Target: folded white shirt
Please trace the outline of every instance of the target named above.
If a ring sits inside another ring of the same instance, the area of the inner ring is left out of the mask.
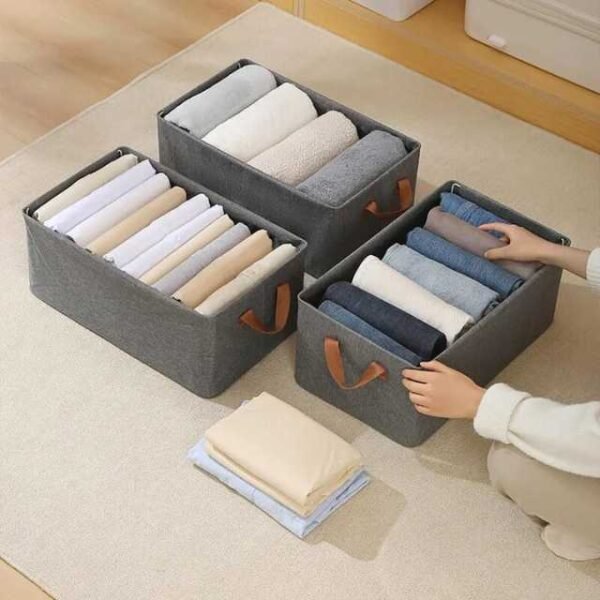
[[[151,177],[114,201],[67,232],[67,235],[80,245],[84,247],[137,210],[170,188],[169,178],[162,172]]]
[[[45,222],[62,210],[76,202],[103,185],[137,164],[138,160],[136,156],[132,154],[126,154],[109,162],[105,166],[78,179],[66,189],[49,200],[35,211],[34,216],[41,222]]]
[[[209,208],[209,199],[203,194],[199,194],[181,204],[167,213],[155,220],[106,254],[105,258],[121,268],[152,246],[160,241],[167,235]]]
[[[190,221],[168,234],[160,241],[139,255],[123,267],[124,271],[137,278],[141,276],[185,243],[194,236],[219,218],[225,214],[221,205],[216,205],[202,212]]]
[[[154,175],[156,172],[148,160],[145,160],[93,191],[86,196],[61,211],[43,223],[47,226],[62,233],[66,233],[80,223]]]

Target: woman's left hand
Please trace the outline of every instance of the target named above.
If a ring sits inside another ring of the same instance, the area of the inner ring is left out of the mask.
[[[408,369],[403,370],[403,384],[409,392],[409,397],[418,412],[427,415],[448,418],[461,418],[474,419],[485,390],[476,384],[467,376],[437,361],[420,362],[424,370]]]

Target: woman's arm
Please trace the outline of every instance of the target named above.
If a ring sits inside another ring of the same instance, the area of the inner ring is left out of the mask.
[[[525,392],[517,391],[504,384],[495,384],[486,391],[465,375],[437,361],[420,363],[424,370],[410,369],[403,371],[403,382],[417,411],[423,414],[448,418],[473,418],[475,430],[484,437],[512,445],[541,462],[561,470],[591,477],[600,477],[600,402],[565,405],[548,399],[534,397]]]

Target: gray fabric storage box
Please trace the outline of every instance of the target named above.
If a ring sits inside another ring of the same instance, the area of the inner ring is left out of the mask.
[[[221,204],[234,221],[246,223],[252,231],[263,228],[268,231],[275,244],[292,243],[299,251],[289,262],[223,311],[212,317],[206,317],[128,275],[105,260],[78,246],[65,235],[50,230],[31,216],[37,208],[81,177],[103,166],[123,153],[133,153],[141,160],[148,158],[128,148],[119,148],[100,159],[28,205],[23,211],[28,241],[30,286],[33,294],[62,313],[193,392],[206,398],[219,394],[284,340],[296,328],[297,296],[303,285],[303,264],[306,242],[208,189],[153,161],[154,168],[168,176],[172,184],[184,187],[189,197],[203,192],[213,204]],[[289,313],[284,328],[276,334],[261,333],[240,322],[240,315],[251,309],[266,328],[272,327],[275,302],[278,290],[290,293]]]
[[[403,243],[409,230],[424,224],[428,210],[439,204],[441,192],[452,191],[508,220],[525,227],[538,235],[554,242],[570,244],[567,238],[511,210],[507,207],[457,182],[448,182],[407,212],[300,294],[297,341],[296,380],[302,387],[371,426],[400,444],[411,447],[421,444],[446,421],[420,414],[414,408],[402,383],[402,370],[413,366],[338,323],[318,310],[323,294],[329,285],[337,281],[350,281],[364,257],[373,254],[381,258],[389,246],[395,242]],[[444,351],[435,358],[469,376],[481,385],[486,385],[512,360],[548,328],[553,319],[561,274],[561,269],[544,266],[511,295]],[[360,389],[342,390],[332,378],[325,360],[324,345],[326,337],[339,341],[347,384],[354,384],[373,360],[385,369],[385,379],[378,377]]]
[[[237,69],[255,62],[242,58],[158,112],[159,155],[161,162],[196,181],[201,182],[306,240],[309,245],[305,262],[306,272],[318,277],[371,237],[412,204],[412,193],[408,203],[401,203],[398,193],[398,182],[407,179],[414,195],[420,149],[418,142],[400,133],[271,70],[278,84],[290,82],[306,92],[313,102],[319,115],[329,110],[338,110],[355,124],[361,137],[376,129],[385,131],[402,139],[408,153],[404,158],[339,207],[326,206],[314,200],[294,187],[287,185],[208,144],[176,125],[165,120],[164,116],[184,101],[208,88]],[[374,200],[380,215],[375,216],[366,207]]]

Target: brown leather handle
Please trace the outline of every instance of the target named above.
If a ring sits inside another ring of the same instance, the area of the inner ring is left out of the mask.
[[[365,206],[364,210],[380,219],[384,219],[396,217],[408,209],[413,204],[413,196],[412,187],[409,179],[404,178],[397,181],[397,194],[399,201],[399,208],[389,211],[381,211],[376,200],[372,200]]]
[[[255,331],[262,334],[271,335],[281,332],[285,327],[289,318],[291,307],[291,290],[289,282],[278,285],[276,292],[275,313],[274,324],[273,328],[266,327],[256,315],[253,309],[246,310],[239,318],[240,322],[246,325]]]
[[[339,387],[345,390],[352,390],[361,388],[378,378],[386,380],[387,376],[387,371],[382,365],[374,361],[369,364],[363,372],[357,382],[353,384],[347,384],[345,380],[345,374],[342,355],[339,341],[335,338],[325,337],[324,342],[324,351],[326,363],[331,376]]]

